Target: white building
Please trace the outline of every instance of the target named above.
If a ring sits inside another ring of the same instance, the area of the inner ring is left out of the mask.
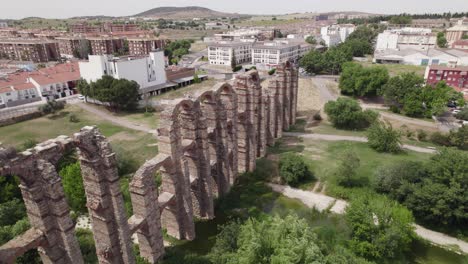
[[[351,33],[355,31],[356,26],[351,24],[346,24],[340,25],[336,24],[334,25],[326,26],[321,28],[321,37],[324,41],[326,45],[326,46],[330,47],[335,46],[345,41]]]
[[[140,91],[150,92],[149,93],[162,89],[167,83],[165,68],[164,54],[161,50],[154,52],[150,52],[149,56],[137,57],[125,57],[119,58],[108,55],[89,55],[89,62],[80,62],[79,65],[81,76],[84,79],[89,82],[94,82],[106,75],[112,76],[117,79],[125,79],[137,82],[140,87]]]
[[[0,21],[0,28],[8,28],[8,23],[3,21]]]
[[[312,49],[311,45],[304,42],[301,42],[289,40],[275,40],[277,41],[265,42],[258,42],[252,46],[252,62],[257,68],[261,69],[266,68],[268,69],[276,67],[282,63],[289,61],[296,62],[303,56]]]
[[[393,50],[410,48],[411,49],[417,49],[426,50],[431,48],[435,48],[436,44],[437,38],[432,32],[431,29],[421,28],[402,28],[400,29],[387,30],[379,34],[377,38],[376,50],[380,50],[393,49]]]
[[[223,41],[216,43],[210,44],[208,47],[208,57],[210,64],[219,65],[230,65],[234,55],[236,60],[236,64],[240,64],[250,62],[252,54],[251,55],[252,43],[250,42],[239,42]]]
[[[382,51],[377,51],[375,52],[373,61],[376,63],[390,63],[397,64],[418,65],[422,66],[431,65],[468,66],[468,53],[463,51],[452,49],[430,49],[426,50],[416,49],[412,49],[408,48],[408,49],[397,50],[389,49]]]

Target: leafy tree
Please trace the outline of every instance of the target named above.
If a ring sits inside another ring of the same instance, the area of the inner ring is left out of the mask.
[[[394,259],[410,249],[410,245],[414,237],[413,226],[413,217],[410,211],[396,202],[390,200],[381,196],[375,196],[365,195],[352,200],[346,211],[345,219],[351,229],[351,239],[349,243],[350,248],[358,255],[370,260],[374,260],[381,264],[383,260],[389,260]]]
[[[342,68],[342,66],[344,63],[352,60],[352,54],[349,50],[340,48],[341,47],[332,47],[326,51],[324,54],[324,60],[326,67],[327,71],[332,74],[337,74],[341,72]]]
[[[109,103],[112,108],[123,109],[131,109],[135,108],[139,99],[139,85],[135,81],[131,81],[124,79],[115,79],[111,76],[105,75],[100,79],[95,82],[91,83],[90,89],[93,93],[88,95],[100,101]]]
[[[343,71],[340,77],[340,82],[339,87],[344,95],[345,94],[359,96],[368,96],[377,95],[382,88],[387,82],[389,78],[388,70],[382,67],[372,67],[366,68],[359,64],[350,62],[348,62],[343,64]]]
[[[80,93],[81,94],[85,97],[85,101],[87,102],[87,98],[92,96],[91,86],[90,85],[85,79],[81,78],[80,79],[77,83],[77,88]]]
[[[231,251],[217,258],[223,261],[218,263],[235,264],[235,263],[244,264],[266,264],[295,263],[299,264],[314,263],[324,263],[324,258],[318,245],[317,238],[311,227],[309,227],[305,220],[301,219],[294,215],[289,215],[283,218],[278,216],[272,217],[268,217],[262,221],[251,219],[239,227],[237,241],[233,239],[226,241],[227,239],[222,240],[228,243],[224,243],[224,247]],[[234,229],[233,232],[227,232],[227,234],[237,233]],[[237,242],[235,248],[231,247]]]
[[[444,33],[443,32],[439,32],[437,35],[437,46],[440,48],[446,48],[447,46],[447,40]]]
[[[280,176],[283,181],[290,185],[296,185],[308,177],[310,174],[309,170],[303,159],[300,155],[293,153],[289,152],[282,155],[281,156],[279,164],[280,172]]]
[[[346,41],[342,44],[342,47],[349,50],[353,57],[364,57],[365,55],[372,54],[373,52],[373,47],[371,43],[364,39],[353,38],[355,39],[350,39]]]
[[[19,186],[20,182],[18,178],[11,175],[5,175],[0,177],[0,203],[4,203],[16,198],[18,199],[22,199],[21,191],[20,190],[18,186]]]
[[[13,199],[0,204],[0,226],[14,225],[17,221],[26,217],[26,210],[23,201],[17,198],[13,198]]]
[[[308,36],[305,40],[306,42],[312,45],[318,44],[317,43],[317,41],[314,36]]]
[[[304,68],[308,73],[312,73],[317,74],[321,72],[325,69],[325,62],[322,53],[318,51],[314,50],[312,50],[312,51],[306,54],[300,61],[300,67]]]
[[[368,143],[370,147],[379,152],[397,153],[401,151],[401,132],[392,128],[391,124],[386,124],[377,120],[368,130],[367,133]]]
[[[198,84],[196,83],[201,83],[201,79],[199,78],[198,74],[195,73],[193,79],[193,83]]]
[[[325,106],[325,111],[328,116],[330,121],[336,128],[345,129],[363,129],[368,127],[377,119],[378,115],[377,113],[369,110],[362,111],[362,109],[357,101],[349,98],[341,97],[336,101],[332,101],[328,102]]]
[[[458,148],[462,150],[468,150],[468,127],[467,125],[463,125],[462,127],[457,130],[451,130],[448,136],[449,141],[451,146],[457,147]]]
[[[390,78],[388,82],[384,85],[382,93],[387,104],[396,106],[396,107],[400,108],[403,106],[406,96],[414,93],[422,87],[424,83],[424,79],[420,76],[412,72],[410,73],[404,73],[400,75]]]
[[[356,185],[356,181],[357,171],[360,166],[360,160],[356,153],[351,150],[346,149],[338,161],[338,165],[334,173],[334,176],[338,184],[345,187],[353,187]]]
[[[93,237],[93,235],[91,231],[86,229],[77,229],[76,232],[77,239],[79,243],[81,252],[82,252],[85,264],[86,263],[97,263],[98,261],[96,253],[95,243]]]
[[[62,178],[62,182],[64,190],[68,203],[73,211],[80,213],[86,213],[86,197],[81,174],[80,164],[78,162],[67,166],[62,169],[59,174],[60,174]]]
[[[390,21],[390,24],[397,24],[404,25],[408,25],[412,23],[412,18],[411,16],[403,15],[398,15],[400,16],[395,16],[391,17]]]

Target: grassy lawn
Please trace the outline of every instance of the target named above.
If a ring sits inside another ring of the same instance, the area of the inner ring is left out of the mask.
[[[188,94],[193,95],[200,92],[200,93],[211,89],[217,82],[215,79],[209,79],[207,80],[197,84],[193,84],[185,87],[176,89],[151,98],[151,100],[155,101],[156,100],[170,100],[174,99],[181,98]]]
[[[424,76],[425,71],[426,67],[424,66],[407,65],[395,64],[374,64],[371,62],[358,62],[362,65],[366,67],[378,66],[386,68],[389,72],[390,76],[395,76],[404,73],[413,72],[421,76]]]
[[[143,132],[135,131],[115,125],[105,120],[100,119],[94,115],[76,106],[71,105],[67,105],[65,109],[55,114],[3,127],[0,127],[1,142],[7,146],[13,146],[21,149],[24,143],[29,140],[40,142],[62,135],[66,135],[71,136],[85,126],[96,125],[105,136],[108,137],[117,155],[124,155],[131,158],[136,164],[141,164],[147,159],[151,158],[157,154],[157,147],[153,145],[157,142],[153,136]],[[74,123],[69,121],[69,115],[74,114],[79,118],[79,122]]]

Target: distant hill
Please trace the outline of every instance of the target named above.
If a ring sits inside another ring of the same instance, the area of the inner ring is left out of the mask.
[[[201,18],[209,18],[232,17],[236,17],[243,16],[238,14],[232,13],[227,13],[215,11],[207,8],[196,6],[188,6],[186,7],[160,7],[156,8],[134,15],[136,17],[149,17],[153,18],[176,19]]]

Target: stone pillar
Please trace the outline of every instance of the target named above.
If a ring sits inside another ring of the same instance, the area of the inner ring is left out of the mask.
[[[291,125],[295,124],[296,122],[297,110],[298,90],[298,71],[295,67],[293,70],[292,68],[292,74],[291,78],[292,84],[292,91],[291,118]]]
[[[291,90],[292,90],[291,83],[291,73],[289,69],[290,68],[286,68],[284,72],[283,89],[283,106],[282,110],[283,118],[283,130],[286,131],[288,130],[290,125],[291,119],[291,107],[292,103]]]
[[[91,221],[98,259],[100,264],[128,264],[135,263],[130,232],[125,211],[123,197],[120,188],[119,179],[115,154],[113,153],[109,143],[99,132],[96,127],[84,127],[80,133],[75,134],[75,140],[78,147],[78,152],[87,200],[87,205]]]
[[[185,167],[186,160],[183,150],[182,133],[180,123],[178,116],[181,110],[176,106],[171,106],[161,113],[160,129],[158,129],[158,149],[160,154],[164,154],[172,158],[173,166],[169,168],[161,168],[162,178],[162,183],[161,192],[167,192],[176,196],[166,207],[163,211],[161,217],[162,224],[167,230],[168,234],[178,239],[194,240],[195,236],[195,226],[193,220],[193,209],[192,198],[190,188],[190,179],[184,175],[189,175]]]
[[[158,202],[158,191],[155,182],[155,174],[158,169],[165,164],[169,166],[171,165],[170,158],[166,155],[158,155],[157,157],[145,163],[135,174],[130,185],[130,190],[133,208],[134,216],[137,219],[143,221],[143,223],[137,231],[140,251],[140,255],[150,263],[156,263],[161,259],[164,254],[164,248],[161,221],[160,205]]]
[[[36,160],[24,168],[26,170],[23,175],[19,175],[21,182],[20,187],[30,223],[33,228],[42,231],[46,239],[46,243],[42,243],[38,250],[43,263],[49,264],[70,263],[84,263],[75,234],[74,224],[69,214],[69,208],[65,197],[61,179],[58,175],[54,166],[49,162],[42,160]]]

